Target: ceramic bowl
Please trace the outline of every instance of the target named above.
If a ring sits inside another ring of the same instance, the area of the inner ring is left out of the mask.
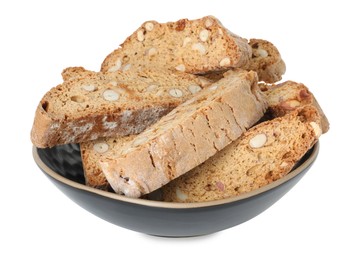
[[[215,201],[196,203],[173,203],[130,198],[120,195],[85,186],[79,146],[75,144],[65,145],[47,149],[32,148],[35,162],[44,173],[63,193],[80,206],[88,211],[105,220],[124,228],[152,235],[171,237],[183,237],[205,235],[233,227],[253,218],[271,206],[293,187],[305,174],[313,164],[318,154],[319,148],[318,142],[302,159],[290,173],[281,179],[261,188],[243,195]]]

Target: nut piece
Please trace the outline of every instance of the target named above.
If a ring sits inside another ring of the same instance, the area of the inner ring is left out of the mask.
[[[114,72],[120,70],[122,65],[122,61],[119,57],[116,61],[115,65],[109,68],[108,71],[109,72]]]
[[[190,98],[192,99],[189,99],[182,104],[182,106],[187,106],[192,104],[195,103],[196,100],[194,98]],[[173,112],[169,113],[170,114]]]
[[[314,131],[315,135],[317,138],[321,136],[322,132],[322,130],[320,126],[315,122],[310,122],[310,124]]]
[[[146,55],[148,56],[152,56],[156,54],[157,54],[157,49],[153,47],[151,48],[150,48],[146,51]]]
[[[208,28],[212,26],[213,24],[213,20],[209,19],[206,19],[205,23],[205,27]]]
[[[144,137],[140,137],[136,139],[135,140],[133,143],[133,147],[139,146],[140,145],[147,141],[148,138],[145,136]]]
[[[189,37],[185,37],[187,38],[184,38],[183,42],[182,47],[185,47],[188,43],[192,41],[193,40]]]
[[[282,168],[284,168],[288,166],[288,163],[284,161],[280,164],[281,169]]]
[[[201,89],[201,87],[197,85],[190,85],[188,88],[191,93],[194,94],[200,91]]]
[[[293,100],[288,100],[281,103],[280,106],[284,109],[289,110],[293,110],[301,105],[301,104],[298,100],[292,99]]]
[[[154,28],[154,24],[151,22],[147,22],[144,27],[146,27],[144,28],[148,31],[152,31]]]
[[[177,70],[183,72],[185,71],[185,65],[184,64],[180,64],[174,68]]]
[[[81,87],[83,88],[81,89],[87,90],[85,91],[91,92],[97,89],[96,88],[94,85],[85,85]]]
[[[119,98],[120,96],[121,95],[113,90],[109,89],[107,91],[106,89],[103,93],[103,98],[108,101],[117,101]]]
[[[216,90],[218,87],[218,85],[212,85],[214,86],[210,86],[209,89],[210,90]]]
[[[114,80],[111,81],[107,84],[114,87],[116,87],[118,84],[118,82]]]
[[[144,35],[144,31],[143,30],[139,30],[138,32],[137,30],[137,40],[141,42],[144,41],[144,37],[145,39]]]
[[[204,42],[207,41],[207,40],[209,36],[209,31],[207,29],[203,29],[199,34],[199,36],[200,40]]]
[[[229,66],[230,64],[230,58],[228,57],[223,58],[220,62],[219,65],[223,67],[224,66]]]
[[[184,201],[189,197],[178,188],[176,190],[176,196],[179,200]]]
[[[127,64],[122,68],[122,72],[123,70],[124,72],[130,69],[132,65],[128,63],[129,64]]]
[[[250,147],[255,148],[260,148],[264,146],[267,140],[267,136],[263,133],[261,133],[254,136],[254,137],[250,139],[249,143]]]
[[[295,108],[301,105],[301,103],[297,100],[290,100],[286,103],[292,108]]]
[[[173,88],[169,90],[169,94],[173,97],[174,97],[178,98],[183,96],[183,92],[179,89],[177,88]]]
[[[301,89],[299,93],[298,97],[299,95],[299,100],[303,100],[311,98],[311,96],[310,92],[306,89],[302,89],[302,91]]]
[[[217,181],[216,183],[216,187],[219,188],[217,189],[223,192],[225,190],[225,186],[223,182]]]
[[[206,53],[206,49],[202,43],[196,43],[192,45],[192,50],[196,50],[200,52],[200,54],[204,55]]]
[[[186,23],[186,19],[182,19],[178,21],[177,20],[175,30],[178,31],[183,31],[185,29]]]
[[[95,143],[93,147],[94,151],[98,152],[96,153],[102,153],[100,154],[107,152],[109,148],[108,144],[104,143]]]
[[[266,50],[259,48],[258,49],[254,51],[254,54],[256,57],[260,57],[264,58],[268,56],[268,52]]]
[[[165,91],[162,89],[160,89],[157,91],[158,92],[154,94],[157,96],[162,96],[163,95]]]
[[[149,85],[145,90],[147,92],[151,92],[155,90],[156,88],[157,90],[158,85],[152,84],[153,85]]]
[[[212,82],[206,78],[202,77],[199,78],[202,88],[203,87],[209,86]]]

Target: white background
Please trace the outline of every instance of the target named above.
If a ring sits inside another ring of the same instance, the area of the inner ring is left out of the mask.
[[[353,259],[352,244],[353,223],[352,206],[352,185],[353,181],[352,158],[353,139],[350,126],[352,107],[352,63],[353,59],[352,24],[352,15],[346,1],[262,1],[154,1],[31,1],[1,1],[0,6],[1,139],[0,238],[0,259],[100,259],[217,259],[225,257],[235,259],[348,259]],[[195,19],[209,14],[216,16],[232,31],[246,38],[261,38],[269,40],[278,47],[288,68],[283,80],[293,80],[305,83],[316,96],[331,123],[331,130],[321,138],[321,150],[316,163],[299,184],[277,203],[261,215],[239,226],[208,236],[183,239],[168,239],[152,237],[124,229],[106,222],[90,214],[72,202],[51,184],[34,163],[31,152],[30,131],[36,106],[44,93],[61,82],[60,74],[63,68],[70,66],[83,66],[91,70],[99,70],[102,60],[145,20],[173,21],[183,18]]]

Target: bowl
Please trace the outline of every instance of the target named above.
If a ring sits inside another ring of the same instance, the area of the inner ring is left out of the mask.
[[[80,206],[100,218],[124,228],[151,235],[169,237],[184,237],[206,235],[233,227],[253,218],[267,209],[277,201],[293,187],[305,174],[313,164],[318,154],[320,143],[316,143],[305,155],[291,172],[283,178],[261,188],[245,194],[225,199],[206,202],[192,203],[176,203],[130,198],[110,192],[89,187],[84,185],[84,178],[80,153],[79,145],[71,144],[42,149],[33,147],[33,157],[38,166],[53,184],[68,197]]]

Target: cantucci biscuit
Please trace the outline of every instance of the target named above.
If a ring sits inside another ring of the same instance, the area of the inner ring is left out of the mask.
[[[267,107],[267,103],[257,85],[257,73],[241,70],[227,72],[224,78],[199,92],[192,98],[180,105],[132,140],[117,148],[114,155],[110,155],[100,160],[100,164],[103,172],[113,190],[117,193],[132,197],[139,197],[157,189],[200,164],[235,140],[262,117]]]
[[[190,98],[193,94],[201,89],[207,82],[194,75],[183,73],[170,73],[170,71],[152,70],[107,73],[86,71],[82,68],[77,68],[66,69],[63,73],[64,82],[46,93],[38,105],[36,112],[31,134],[31,138],[34,145],[41,148],[70,143],[78,143],[96,139],[100,137],[108,137],[123,136],[139,133],[178,105]]]
[[[269,114],[273,117],[277,117],[282,116],[296,109],[307,105],[311,105],[315,106],[318,111],[320,115],[320,123],[323,133],[326,133],[329,129],[329,123],[327,118],[315,97],[304,84],[291,81],[286,81],[279,84],[274,84],[270,85],[266,84],[262,84],[261,88],[263,92],[266,96],[269,106]]]
[[[242,194],[259,188],[281,178],[290,172],[295,164],[317,141],[322,132],[320,126],[320,116],[316,108],[312,106],[305,106],[290,112],[282,117],[260,123],[244,133],[240,138],[216,154],[205,162],[173,181],[162,187],[159,195],[161,200],[171,202],[201,202],[221,199]]]
[[[122,43],[120,47],[107,56],[101,67],[101,71],[106,72],[123,71],[134,70],[146,67],[170,68],[171,70],[192,73],[201,73],[212,71],[243,67],[248,64],[252,54],[251,48],[248,44],[247,40],[235,35],[228,30],[214,17],[207,16],[200,19],[193,20],[183,19],[176,22],[160,23],[153,21],[148,21],[144,23],[130,36]]]
[[[263,81],[269,83],[273,83],[278,81],[282,79],[282,75],[286,72],[286,67],[284,62],[281,57],[280,53],[274,44],[266,40],[258,39],[250,39],[249,44],[252,49],[252,57],[250,61],[244,68],[244,69],[257,71],[258,76],[260,81]]]

